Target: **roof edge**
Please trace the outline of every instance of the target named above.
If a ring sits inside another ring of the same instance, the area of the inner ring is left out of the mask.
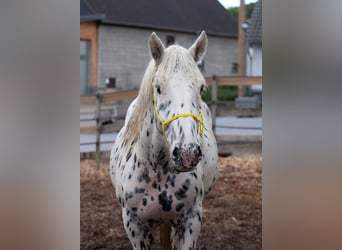
[[[80,16],[80,22],[96,21],[101,21],[105,19],[106,18],[105,14],[95,14],[93,15],[88,15]]]
[[[121,22],[106,20],[101,20],[102,25],[103,24],[110,25],[114,25],[124,27],[139,28],[152,29],[156,29],[166,31],[172,31],[177,32],[188,33],[197,34],[197,33],[202,30],[183,29],[185,28],[169,27],[155,25],[141,24],[140,24],[125,22]],[[206,31],[207,36],[208,35],[221,37],[232,38],[238,38],[238,34],[233,34],[216,32]]]

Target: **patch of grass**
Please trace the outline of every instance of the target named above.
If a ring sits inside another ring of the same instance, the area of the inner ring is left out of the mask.
[[[218,86],[217,93],[218,101],[230,101],[235,100],[238,94],[238,90],[237,86]],[[210,101],[211,101],[211,86],[209,86],[206,91],[202,94],[202,99],[207,102]]]

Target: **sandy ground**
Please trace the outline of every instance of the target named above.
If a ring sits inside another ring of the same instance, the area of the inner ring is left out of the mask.
[[[262,159],[260,155],[246,155],[239,157],[232,157],[220,158],[220,165],[218,178],[214,187],[205,199],[203,206],[203,221],[201,233],[197,245],[197,249],[205,250],[234,249],[253,250],[262,248],[262,223],[261,225],[262,213],[261,207],[262,201],[261,191],[262,183]],[[129,241],[125,233],[121,218],[121,210],[119,205],[115,198],[115,193],[109,177],[108,168],[108,163],[101,165],[100,170],[95,170],[95,162],[92,160],[82,160],[80,168],[81,180],[81,249],[132,249]],[[159,249],[159,241],[158,230],[156,230],[155,242],[152,249]]]

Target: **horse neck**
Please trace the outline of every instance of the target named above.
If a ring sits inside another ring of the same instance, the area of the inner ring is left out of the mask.
[[[146,161],[150,161],[159,165],[163,165],[167,160],[169,156],[168,149],[168,145],[160,128],[158,128],[159,124],[159,120],[157,119],[154,111],[154,107],[152,101],[151,101],[148,106],[146,110],[146,114],[143,119],[140,133],[138,141],[139,149],[141,158],[145,159]]]

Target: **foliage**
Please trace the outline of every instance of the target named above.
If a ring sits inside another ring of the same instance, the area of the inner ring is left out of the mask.
[[[246,12],[246,19],[250,19],[255,5],[255,3],[251,3],[246,5],[245,4]],[[232,14],[232,15],[238,19],[239,7],[232,7],[227,10]]]
[[[238,18],[239,7],[232,7],[227,10],[235,17]]]
[[[235,100],[235,97],[236,99],[238,93],[237,86],[218,86],[217,93],[217,97],[218,101],[228,101]],[[202,94],[202,99],[206,102],[211,101],[211,86],[209,86],[206,91]]]

